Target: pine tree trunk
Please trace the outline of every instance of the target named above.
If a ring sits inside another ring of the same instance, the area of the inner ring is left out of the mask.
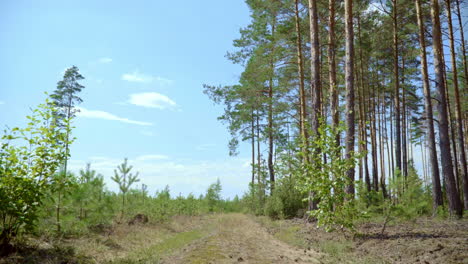
[[[455,128],[453,123],[453,119],[451,103],[449,91],[447,78],[446,67],[445,55],[446,54],[442,53],[442,63],[444,66],[443,71],[444,83],[445,85],[446,101],[448,117],[449,137],[452,146],[452,151],[453,163],[452,163],[454,174],[456,187],[458,191],[459,194],[460,192],[460,188],[459,181],[460,183],[458,164],[457,146],[455,136],[456,138],[455,132]]]
[[[468,68],[466,54],[467,54],[466,49],[466,45],[464,37],[464,32],[462,18],[460,8],[460,0],[455,0],[456,4],[456,14],[458,19],[459,25],[460,39],[462,43],[461,47],[462,51],[462,58],[464,67],[464,71],[465,83],[464,90],[465,96],[466,95],[468,87]],[[465,126],[465,130],[467,128],[466,124]]]
[[[311,49],[311,88],[312,104],[311,121],[311,125],[312,133],[314,133],[313,137],[318,136],[319,120],[321,117],[321,90],[320,67],[320,55],[319,38],[318,19],[317,0],[309,0],[309,11],[310,27]]]
[[[459,157],[460,177],[462,181],[464,197],[464,207],[468,209],[468,178],[467,171],[466,154],[464,146],[464,138],[463,123],[461,109],[460,96],[458,82],[458,74],[457,70],[455,49],[454,42],[454,36],[452,23],[451,8],[451,0],[446,0],[446,6],[448,20],[447,21],[449,29],[449,35],[452,67],[453,77],[453,81],[455,100],[455,118],[457,122],[457,137],[459,153]],[[455,137],[455,134],[452,135]]]
[[[252,187],[255,183],[255,142],[255,118],[254,111],[252,108],[251,123],[251,154],[252,172],[252,177],[251,181]]]
[[[371,100],[371,106],[370,104],[371,109],[369,112],[371,122],[370,126],[371,140],[371,144],[372,166],[372,184],[373,190],[377,192],[379,191],[378,176],[377,148],[376,144],[376,128],[375,123],[376,125],[375,102],[375,93],[373,93]]]
[[[339,122],[338,101],[338,94],[336,76],[336,71],[335,48],[335,0],[329,0],[329,20],[328,25],[329,29],[328,40],[328,58],[329,66],[330,98],[330,104],[332,123],[332,127],[337,127]],[[339,146],[340,144],[340,136],[338,133],[336,136],[336,145]]]
[[[461,217],[463,212],[460,200],[457,192],[453,170],[449,136],[448,119],[446,100],[446,95],[444,79],[444,66],[442,60],[442,44],[440,18],[440,14],[438,0],[431,0],[432,5],[431,14],[433,25],[433,29],[432,33],[433,37],[433,42],[434,64],[436,89],[439,102],[438,101],[439,123],[439,145],[441,156],[442,171],[444,176],[446,191],[449,203],[450,213]]]
[[[422,18],[421,0],[415,0],[419,32],[420,53],[421,59],[421,70],[425,102],[426,123],[427,131],[427,146],[429,154],[429,161],[431,170],[432,180],[433,206],[435,212],[437,207],[443,205],[443,199],[440,181],[440,176],[437,155],[433,117],[432,102],[428,76],[426,45],[424,34],[424,24]]]
[[[311,45],[311,94],[312,100],[311,123],[312,137],[317,137],[319,130],[319,122],[321,118],[321,90],[320,67],[320,55],[319,38],[318,19],[317,0],[308,0],[309,14],[310,31]],[[317,209],[317,205],[318,201],[315,199],[309,199],[309,210],[313,210]],[[318,151],[317,155],[319,156],[320,150],[316,150]],[[311,192],[308,196],[314,196]]]
[[[349,160],[352,156],[354,151],[355,127],[354,98],[354,43],[353,20],[353,4],[352,0],[345,0],[345,33],[346,45],[345,73],[346,101],[346,124],[347,128],[346,139],[346,150],[345,158]],[[354,195],[355,192],[354,187],[354,181],[355,173],[354,166],[347,171],[347,176],[349,179],[350,183],[347,188],[347,193]]]
[[[398,62],[399,56],[398,29],[398,25],[397,14],[398,16],[397,7],[397,0],[392,0],[393,6],[393,13],[392,17],[393,23],[393,48],[394,70],[394,105],[395,109],[394,113],[395,117],[395,158],[396,166],[397,170],[401,173],[402,166],[402,162],[401,158],[402,154],[401,145],[401,139],[400,104],[400,99],[399,76],[399,69]]]
[[[378,118],[378,122],[379,140],[380,163],[381,173],[380,181],[380,185],[382,192],[384,198],[387,198],[387,194],[385,182],[385,173],[384,158],[385,160],[384,153],[384,146],[382,133],[383,129],[383,123],[382,125],[383,120],[382,113],[384,109],[383,102],[379,102],[377,105],[377,109],[379,110],[377,114]],[[379,92],[383,93],[383,90]]]
[[[270,190],[271,194],[273,193],[275,181],[275,177],[273,161],[273,156],[274,146],[273,139],[274,141],[273,134],[273,82],[271,78],[270,77],[269,83],[268,98],[269,96],[268,113],[268,166],[270,182]]]
[[[405,184],[405,188],[406,188],[408,172],[408,152],[407,129],[407,124],[406,93],[404,74],[405,72],[405,58],[403,54],[402,59],[402,64],[401,79],[402,89],[401,87],[402,93],[402,109],[401,113],[402,119],[402,129],[401,133],[402,137],[401,142],[402,140],[402,174],[404,177]]]
[[[306,126],[307,115],[306,102],[305,84],[304,69],[303,57],[302,46],[302,37],[300,25],[299,6],[299,0],[295,0],[295,25],[297,37],[296,41],[298,70],[299,80],[300,113],[299,118],[300,125],[299,126],[302,139],[303,148],[302,149],[303,158],[304,162],[307,162],[309,158],[309,149],[308,130]]]

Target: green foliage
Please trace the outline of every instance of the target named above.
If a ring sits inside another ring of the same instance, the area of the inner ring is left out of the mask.
[[[91,169],[91,165],[92,164],[88,163],[85,169],[80,170],[79,184],[76,191],[75,196],[75,200],[79,203],[80,209],[80,219],[85,219],[89,217],[89,212],[94,210],[89,206],[93,200],[98,200],[99,202],[102,198],[102,194],[104,186],[104,182],[102,174],[97,174],[96,171]]]
[[[343,126],[333,128],[321,121],[318,134],[311,143],[310,156],[310,161],[303,164],[299,178],[298,188],[305,193],[314,194],[307,199],[314,199],[318,202],[317,209],[308,212],[312,217],[316,218],[319,226],[324,226],[327,231],[330,231],[337,227],[354,230],[354,221],[357,217],[357,212],[354,206],[354,197],[345,191],[346,187],[350,184],[349,178],[346,176],[346,172],[355,166],[358,157],[355,153],[348,159],[343,158],[342,153],[345,147],[336,145],[336,135],[345,129]],[[328,157],[327,162],[324,162],[323,153],[326,153]]]
[[[122,217],[123,217],[125,210],[125,196],[129,189],[134,183],[139,182],[138,175],[138,171],[136,174],[130,173],[133,167],[128,165],[128,160],[129,159],[125,158],[123,163],[117,167],[118,171],[114,169],[114,175],[111,179],[119,185],[119,188],[122,194]]]
[[[273,219],[283,219],[284,217],[283,210],[284,212],[285,207],[280,197],[276,195],[275,195],[268,197],[265,204],[264,213],[267,216]]]
[[[27,117],[29,121],[26,128],[15,128],[6,131],[1,140],[0,161],[0,244],[7,243],[16,234],[23,229],[28,230],[32,229],[37,218],[37,213],[50,184],[52,175],[56,172],[60,165],[67,157],[60,142],[71,144],[73,140],[68,140],[67,135],[71,129],[71,119],[64,119],[63,126],[59,127],[55,121],[54,113],[58,109],[46,99],[46,103],[40,105]]]
[[[209,212],[213,212],[219,209],[219,203],[221,199],[221,198],[220,194],[222,189],[221,184],[219,179],[217,179],[217,181],[209,186],[205,198],[207,202]]]
[[[50,97],[57,108],[54,113],[57,118],[56,120],[60,125],[64,120],[75,116],[76,109],[74,108],[75,104],[82,102],[82,99],[75,94],[79,93],[85,87],[78,82],[85,78],[79,73],[79,69],[75,66],[71,66],[73,67],[66,69],[62,80],[57,83],[57,87],[53,94],[52,93]]]
[[[299,216],[302,216],[301,213],[307,204],[304,201],[304,195],[297,187],[296,189],[297,183],[295,177],[291,176],[289,177],[284,177],[276,181],[275,188],[273,194],[269,197],[267,199],[265,206],[265,215],[266,215],[274,219],[283,218],[291,218]]]

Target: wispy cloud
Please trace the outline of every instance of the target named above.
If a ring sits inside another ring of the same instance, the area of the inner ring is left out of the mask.
[[[170,85],[174,82],[172,80],[158,76],[153,76],[141,73],[137,70],[136,70],[132,73],[126,73],[122,75],[122,80],[129,81],[129,82],[150,83],[155,82],[161,85]]]
[[[100,63],[104,64],[111,63],[113,60],[112,59],[107,57],[102,57],[104,58],[101,58],[97,61]]]
[[[146,107],[151,108],[166,109],[170,108],[174,108],[177,106],[176,102],[171,99],[168,97],[162,94],[154,92],[148,92],[144,93],[140,93],[132,94],[130,96],[129,103],[133,104],[134,105]]]
[[[108,112],[97,110],[89,110],[85,108],[80,107],[76,107],[80,110],[79,111],[76,116],[87,118],[91,118],[108,120],[112,120],[126,123],[139,125],[144,126],[151,126],[154,124],[147,122],[137,121],[117,116]]]
[[[0,105],[2,105],[6,103],[4,101],[0,101]]]

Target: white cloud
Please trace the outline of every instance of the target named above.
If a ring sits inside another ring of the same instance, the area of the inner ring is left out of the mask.
[[[150,83],[155,82],[159,83],[161,85],[170,85],[174,82],[172,80],[158,76],[153,76],[141,73],[137,70],[136,70],[132,73],[126,73],[122,75],[122,80],[128,81],[131,82]]]
[[[86,118],[90,118],[101,119],[118,121],[126,123],[139,125],[144,126],[151,126],[154,124],[147,122],[137,121],[126,118],[116,116],[116,115],[104,111],[96,110],[89,110],[81,107],[77,107],[78,111],[77,116]]]
[[[177,106],[177,104],[173,100],[166,96],[165,95],[154,92],[146,92],[148,93],[143,93],[131,94],[130,96],[129,103],[130,103],[134,105],[146,107],[151,108],[165,109],[169,108],[173,108]]]
[[[111,63],[113,60],[112,59],[107,57],[102,57],[104,58],[100,58],[98,61],[99,63],[108,64],[106,63]]]
[[[152,154],[150,155],[144,155],[136,157],[135,160],[140,161],[158,160],[165,160],[169,159],[169,157],[165,155],[156,154]]]
[[[2,105],[6,103],[4,101],[0,101],[0,105]]]

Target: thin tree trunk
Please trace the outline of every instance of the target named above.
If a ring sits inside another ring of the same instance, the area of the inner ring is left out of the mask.
[[[261,177],[262,179],[261,168],[261,160],[260,141],[260,130],[259,117],[259,113],[257,109],[256,121],[257,139],[257,181],[260,189]]]
[[[296,41],[297,53],[297,57],[299,80],[300,118],[300,134],[302,138],[302,143],[303,145],[302,152],[304,162],[307,162],[309,159],[309,150],[308,129],[306,126],[307,114],[306,101],[305,84],[303,56],[302,47],[302,37],[300,25],[299,6],[299,0],[295,0],[295,25],[297,37]]]
[[[445,87],[446,97],[446,101],[448,116],[448,125],[450,133],[449,134],[450,141],[452,145],[453,159],[453,167],[456,187],[458,191],[459,194],[460,192],[460,188],[459,181],[460,183],[458,164],[457,146],[455,137],[456,137],[455,127],[453,123],[453,119],[451,103],[449,91],[448,86],[448,82],[447,78],[446,67],[445,55],[446,54],[442,53],[442,62],[444,66],[443,71],[444,75],[443,73]]]
[[[335,0],[329,0],[329,20],[328,25],[329,29],[328,40],[328,51],[329,71],[330,93],[330,105],[332,121],[332,126],[337,127],[339,122],[338,101],[338,96],[336,74],[335,46]],[[339,146],[340,144],[340,136],[337,132],[336,139],[336,145]]]
[[[378,176],[378,170],[377,153],[376,130],[375,105],[375,93],[373,92],[371,96],[372,96],[370,106],[371,110],[370,108],[369,114],[371,122],[370,126],[371,142],[372,167],[372,183],[373,190],[377,192],[379,191]]]
[[[346,150],[345,158],[350,160],[354,152],[355,132],[355,124],[354,101],[354,43],[353,20],[353,4],[352,0],[345,0],[345,35],[346,43],[345,75],[346,99],[346,124],[347,128],[346,139]],[[354,166],[347,171],[347,176],[349,179],[350,183],[347,188],[347,193],[354,195],[355,192],[354,187],[354,181],[355,173]]]
[[[437,0],[431,0],[432,5],[431,14],[433,25],[433,32],[432,30],[433,40],[434,64],[436,87],[438,100],[439,124],[439,146],[441,154],[442,171],[445,179],[446,192],[448,197],[450,213],[455,214],[460,217],[462,216],[463,212],[459,196],[457,192],[453,170],[449,135],[445,85],[444,80],[444,67],[442,57],[443,50],[442,45],[439,4]]]
[[[318,19],[317,0],[309,0],[309,9],[310,27],[311,49],[311,94],[312,98],[311,127],[312,131],[314,137],[318,135],[319,121],[321,117],[321,90],[320,67],[320,55],[319,38]]]
[[[464,90],[465,95],[467,93],[466,89],[468,89],[468,70],[466,54],[467,54],[466,49],[466,45],[464,37],[464,32],[462,18],[460,10],[460,0],[455,0],[456,4],[456,14],[458,19],[459,25],[460,39],[462,43],[461,47],[462,51],[462,57],[464,68],[465,85]],[[465,126],[465,130],[467,128],[466,124]]]
[[[397,7],[397,0],[392,0],[393,6],[393,12],[392,16],[393,24],[393,46],[394,72],[394,90],[395,124],[395,155],[396,167],[401,174],[402,162],[401,158],[402,154],[401,147],[401,141],[400,108],[400,99],[399,76],[399,72],[398,61],[399,57],[398,30],[398,25],[397,14],[398,16]]]
[[[402,89],[401,87],[402,93],[402,112],[401,110],[402,118],[402,129],[401,133],[402,137],[401,142],[402,140],[402,173],[404,177],[405,184],[405,188],[406,188],[408,172],[408,151],[407,147],[408,143],[407,138],[407,133],[406,104],[406,93],[404,73],[405,73],[405,58],[403,54],[402,59],[401,81]]]
[[[273,156],[274,146],[273,139],[274,141],[273,134],[273,82],[271,78],[270,77],[269,83],[269,87],[268,94],[269,98],[268,111],[268,166],[270,182],[270,190],[271,194],[272,194],[274,190],[275,180],[275,175],[273,161]]]
[[[312,100],[311,123],[312,137],[317,137],[319,130],[319,122],[321,118],[321,90],[320,67],[320,53],[319,38],[318,19],[317,0],[308,0],[309,14],[310,29],[311,47],[311,92]],[[317,209],[317,200],[313,199],[309,199],[309,210],[313,210]],[[308,196],[314,196],[311,192]],[[316,153],[314,154],[320,155],[320,153]],[[321,150],[316,150],[319,152]]]
[[[58,191],[58,199],[56,209],[56,221],[57,229],[57,233],[60,233],[61,231],[60,213],[61,207],[61,193],[62,192]]]
[[[435,212],[438,206],[443,205],[443,199],[440,181],[440,177],[435,139],[432,105],[429,80],[428,77],[428,72],[426,48],[426,43],[424,35],[424,25],[422,17],[421,0],[415,0],[419,32],[420,53],[421,59],[421,70],[425,102],[426,123],[427,131],[427,145],[429,156],[432,180],[433,206]]]
[[[450,43],[451,59],[453,78],[453,82],[455,101],[455,115],[457,131],[458,151],[459,155],[460,177],[462,181],[464,197],[464,207],[468,209],[468,178],[466,158],[466,154],[464,146],[464,136],[462,116],[461,109],[460,96],[458,82],[458,78],[456,58],[454,42],[454,36],[452,23],[451,8],[451,0],[446,0],[446,6],[448,20],[447,21],[449,29],[449,37]],[[455,137],[455,134],[452,135]]]
[[[369,171],[368,167],[367,134],[367,126],[366,122],[367,122],[365,93],[363,77],[364,76],[362,48],[361,35],[360,17],[358,14],[357,18],[358,26],[357,24],[358,29],[359,49],[359,55],[360,69],[359,73],[360,79],[359,77],[360,89],[358,90],[359,102],[360,102],[359,106],[360,128],[361,126],[360,133],[362,137],[360,145],[361,148],[364,153],[364,157],[362,158],[364,165],[364,178],[367,191],[370,192],[371,190],[371,185]]]
[[[385,160],[384,153],[384,148],[382,132],[383,130],[383,123],[382,125],[383,120],[382,113],[384,109],[383,102],[379,102],[377,105],[377,109],[379,110],[377,114],[378,118],[378,123],[379,139],[380,165],[381,171],[380,184],[382,192],[384,198],[387,198],[387,194],[385,182],[385,173],[384,158]]]
[[[252,172],[252,178],[251,180],[252,188],[255,182],[255,118],[254,111],[252,108],[251,125],[251,154]]]

